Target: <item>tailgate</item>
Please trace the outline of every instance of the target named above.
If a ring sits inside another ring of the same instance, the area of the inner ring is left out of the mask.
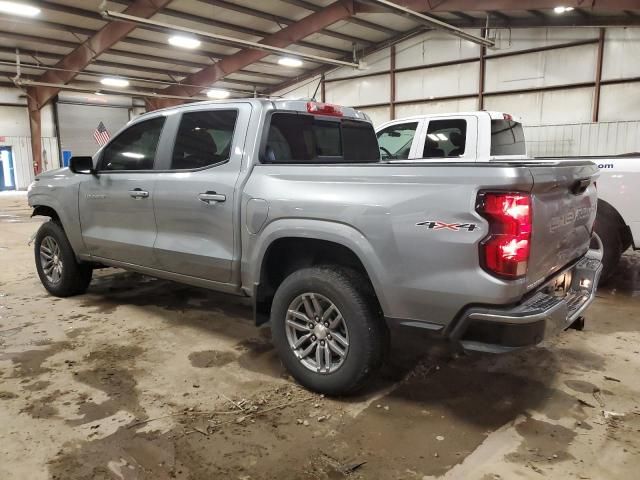
[[[532,191],[533,223],[530,259],[527,274],[527,289],[535,287],[559,269],[585,254],[589,247],[592,229],[596,214],[597,196],[595,181],[598,176],[598,167],[591,162],[580,161],[535,165],[530,165],[534,186]]]

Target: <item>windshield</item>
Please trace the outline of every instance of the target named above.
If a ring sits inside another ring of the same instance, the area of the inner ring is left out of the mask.
[[[490,155],[494,156],[515,155],[526,155],[526,147],[523,129],[520,123],[510,120],[491,120],[491,140]]]
[[[263,158],[263,161],[270,163],[330,163],[363,162],[379,162],[380,156],[373,126],[368,122],[340,118],[320,117],[306,114],[277,112],[271,116]]]
[[[408,123],[392,125],[384,129],[377,133],[379,147],[382,159],[408,159],[413,140],[418,124],[417,122],[412,122]]]

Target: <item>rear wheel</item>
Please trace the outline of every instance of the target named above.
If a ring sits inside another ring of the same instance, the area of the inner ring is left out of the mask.
[[[295,379],[308,389],[332,395],[348,394],[362,387],[381,364],[388,339],[386,327],[378,311],[377,302],[369,290],[367,280],[358,273],[337,266],[308,267],[294,272],[283,281],[275,294],[271,314],[271,326],[274,343],[285,366]]]
[[[36,267],[41,282],[47,291],[53,295],[60,297],[67,297],[85,292],[91,280],[92,274],[92,269],[90,265],[78,263],[71,246],[62,227],[52,220],[43,224],[39,229],[35,237],[34,248]]]

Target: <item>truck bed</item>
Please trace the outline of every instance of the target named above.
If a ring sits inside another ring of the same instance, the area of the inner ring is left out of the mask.
[[[255,254],[251,264],[262,255],[261,242],[283,229],[296,237],[301,227],[309,235],[336,242],[348,237],[351,243],[347,246],[357,253],[368,272],[385,314],[389,317],[407,320],[429,318],[424,324],[435,330],[441,329],[454,318],[462,305],[480,303],[500,305],[515,303],[556,271],[585,253],[588,248],[597,195],[592,181],[597,175],[597,168],[590,161],[555,166],[545,162],[464,163],[434,162],[425,163],[412,161],[337,165],[256,165],[246,185],[244,195],[248,198],[269,198],[269,215],[261,236],[243,236],[243,250]],[[482,269],[479,260],[479,244],[488,236],[488,222],[475,210],[479,191],[527,192],[532,194],[534,219],[530,265],[526,277],[515,280],[503,280],[490,275]],[[568,190],[578,179],[589,179],[589,187],[578,197]],[[579,208],[587,208],[577,222],[566,222],[566,217]],[[458,228],[430,230],[425,222],[441,222]],[[548,225],[555,221],[557,225],[550,231]]]

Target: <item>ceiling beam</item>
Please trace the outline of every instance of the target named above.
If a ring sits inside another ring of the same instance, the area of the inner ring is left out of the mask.
[[[443,12],[466,11],[484,11],[497,10],[501,11],[520,10],[551,10],[558,6],[558,0],[530,0],[526,2],[511,0],[433,0],[429,1],[421,0],[394,0],[394,3],[419,12]],[[581,8],[588,10],[602,10],[617,11],[638,9],[638,0],[563,0],[561,4],[568,7]],[[380,8],[373,5],[358,2],[355,10],[360,13],[382,12]]]
[[[397,35],[401,32],[395,30],[378,24],[360,19],[355,17],[352,17],[347,20],[349,23],[370,29],[389,35],[393,36]],[[286,3],[297,6],[306,10],[316,12],[320,11],[323,7],[304,0],[280,0]]]
[[[277,32],[262,39],[261,43],[274,47],[283,48],[338,21],[348,18],[353,14],[353,2],[349,0],[339,0],[326,7]],[[201,86],[195,87],[172,86],[166,89],[164,93],[171,95],[192,96],[197,95],[201,90],[209,87],[214,83],[250,64],[267,56],[269,52],[251,49],[244,49],[226,58],[215,64],[187,77],[184,83]]]
[[[456,11],[450,13],[461,19],[465,20],[470,21],[474,20],[474,17],[462,12]]]
[[[101,73],[105,75],[109,75],[109,73],[99,68],[113,68],[126,71],[148,73],[164,76],[171,80],[175,78],[181,79],[189,75],[192,72],[172,69],[170,73],[166,69],[160,68],[148,67],[138,64],[120,63],[103,60],[96,60],[86,67],[84,71],[91,72]],[[59,61],[62,55],[45,52],[38,50],[31,50],[20,48],[20,55],[33,58],[38,64],[47,67],[51,67],[54,65],[42,63],[40,59]],[[268,78],[282,82],[286,81],[290,78],[279,75],[266,74],[261,72],[253,72],[242,70],[237,72],[246,75],[253,75]],[[247,80],[241,80],[241,85],[255,86],[259,88],[267,87],[272,85],[261,82],[254,82]],[[0,47],[0,53],[11,54],[12,60],[15,59],[16,48],[8,47]],[[224,80],[229,83],[234,83],[234,79]],[[207,65],[202,65],[201,68]]]
[[[166,56],[136,53],[116,48],[112,48],[104,53],[140,60],[156,62],[200,69],[212,63],[195,62],[173,58],[169,61]],[[0,38],[5,38],[36,43],[45,43],[51,45],[73,49],[78,47],[78,43],[64,40],[53,39],[36,36],[0,31]],[[42,27],[87,36],[92,32],[82,28],[59,23],[36,20],[28,20],[27,23],[33,23]],[[147,40],[128,37],[119,42],[140,46],[158,49],[165,49],[166,45]],[[288,77],[254,70],[250,68],[241,70],[250,74],[260,74],[267,78],[284,79]],[[207,57],[211,60],[218,61],[226,56],[201,50],[195,54]],[[275,63],[257,62],[253,65],[271,68],[281,68]],[[121,64],[128,67],[128,64]],[[20,19],[15,21],[24,21]]]
[[[94,59],[117,43],[135,29],[136,25],[118,22],[108,23],[92,36],[86,40],[56,64],[56,67],[70,71],[48,71],[39,79],[42,83],[57,84],[65,84],[72,80],[77,74],[72,72],[82,70]],[[168,4],[172,0],[136,0],[124,10],[128,14],[148,18],[152,16]],[[28,94],[34,99],[34,104],[41,108],[57,95],[60,89],[56,87],[40,87],[38,88],[29,88]]]
[[[233,24],[211,18],[198,16],[168,8],[164,8],[160,13],[165,16],[175,19],[179,19],[199,23],[203,23],[207,25],[261,38],[269,34],[270,32]],[[47,0],[41,0],[41,6],[43,9],[103,21],[105,19],[97,12],[81,8],[57,4]],[[341,49],[304,41],[301,41],[296,44],[303,47],[340,55],[346,54],[349,50]],[[116,1],[115,3],[127,5],[130,2],[122,1]],[[223,43],[208,40],[208,43],[220,45]],[[140,25],[141,29],[154,31],[153,29]],[[167,45],[157,42],[165,47]]]
[[[491,16],[489,17],[498,18],[504,21],[509,21],[510,19],[510,17],[503,13],[498,11],[492,10],[486,12]]]
[[[162,80],[146,77],[134,76],[127,74],[119,77],[139,84],[150,85],[150,89],[159,88],[163,88],[172,85],[181,84],[180,80]],[[49,65],[20,62],[20,68],[22,73],[21,78],[26,78],[30,75],[38,75],[41,71],[57,70],[56,68]],[[78,73],[78,77],[74,81],[82,81],[81,78],[86,77],[93,79],[90,83],[94,84],[96,90],[102,90],[104,87],[99,83],[99,79],[105,75],[103,72],[86,69]],[[3,73],[13,73],[18,65],[15,61],[10,61],[0,60],[0,70]],[[249,95],[253,94],[254,89],[242,89],[232,88],[233,92],[245,95]],[[117,90],[126,95],[129,88]]]
[[[539,16],[530,11],[532,17],[510,17],[506,20],[501,18],[491,17],[489,24],[489,28],[493,29],[498,28],[508,28],[512,29],[521,28],[557,28],[580,27],[600,27],[623,26],[640,26],[640,17],[630,17],[625,15],[607,16],[598,16],[596,15],[584,16],[577,14],[568,14],[549,16],[545,15]],[[479,18],[472,21],[453,21],[451,23],[459,28],[482,28],[486,27],[486,20]]]
[[[165,57],[154,56],[147,54],[142,54],[120,50],[111,49],[105,53],[135,60],[139,60],[178,65],[184,67],[194,69],[201,69],[212,64],[205,64],[189,62],[182,60],[168,59]],[[107,61],[105,60],[93,60],[89,66],[95,65],[99,65],[124,69],[128,70],[145,71],[149,73],[157,73],[169,76],[170,73],[179,76],[185,77],[193,72],[174,70],[168,71],[164,69],[152,67],[143,67],[138,64],[133,64]],[[72,42],[51,40],[29,35],[0,32],[0,38],[8,38],[23,41],[46,43],[61,47],[75,48],[78,44]],[[228,83],[249,86],[266,87],[272,84],[253,81],[230,79],[224,79]],[[51,55],[46,52],[21,49],[19,50],[27,55],[36,54],[40,56]],[[243,74],[260,76],[262,73],[243,69],[236,73]],[[62,57],[56,54],[56,59],[60,60]],[[15,47],[10,49],[15,55]]]
[[[472,34],[461,29],[436,17],[424,14],[399,5],[389,0],[366,0],[368,5],[370,3],[381,7],[386,11],[403,17],[424,25],[430,28],[434,28],[459,38],[481,45],[490,47],[494,46],[494,41]]]
[[[76,35],[91,36],[96,31],[83,28],[55,22],[31,19],[11,19],[13,23],[19,22],[23,23],[32,24],[44,28],[76,34]],[[158,49],[165,51],[167,47],[166,44],[149,40],[130,37],[126,37],[119,42],[133,45]],[[194,68],[200,68],[209,64],[172,59],[171,63],[166,61],[166,55],[161,56],[149,55],[156,58],[150,61],[159,61],[156,59],[161,59],[162,63],[168,63],[182,65]],[[219,60],[227,56],[216,52],[212,52],[204,50],[198,50],[194,55],[203,56],[215,61]],[[25,41],[33,41],[40,42],[45,41],[50,44],[51,40],[47,38],[32,36],[25,36]],[[73,42],[55,40],[57,46],[69,46],[69,48],[76,48],[78,44]],[[128,51],[115,48],[111,48],[110,50],[103,53],[116,53],[127,57]],[[266,62],[257,62],[255,64],[270,68],[281,68],[276,63]],[[19,38],[22,34],[9,33],[0,31],[0,37],[15,38]],[[351,52],[340,51],[341,55]],[[1,13],[0,20],[5,18]]]
[[[192,28],[173,24],[166,23],[113,11],[106,10],[101,13],[104,17],[114,21],[119,21],[131,23],[139,25],[145,25],[160,32],[170,33],[181,32],[204,39],[211,38],[237,48],[246,48],[268,52],[269,54],[282,55],[304,59],[316,63],[330,64],[340,66],[347,66],[357,68],[358,64],[302,52],[271,45],[261,42],[257,42]]]
[[[526,11],[528,12],[528,13],[539,19],[545,20],[547,19],[547,15],[546,15],[542,12],[538,10],[532,9]]]
[[[201,2],[219,7],[225,9],[264,19],[278,24],[282,29],[282,25],[289,25],[297,21],[288,18],[229,2],[225,0],[200,0]],[[373,43],[368,40],[326,29],[323,29],[316,33],[365,46]],[[171,8],[166,10],[174,12]],[[265,32],[265,35],[269,33]]]

